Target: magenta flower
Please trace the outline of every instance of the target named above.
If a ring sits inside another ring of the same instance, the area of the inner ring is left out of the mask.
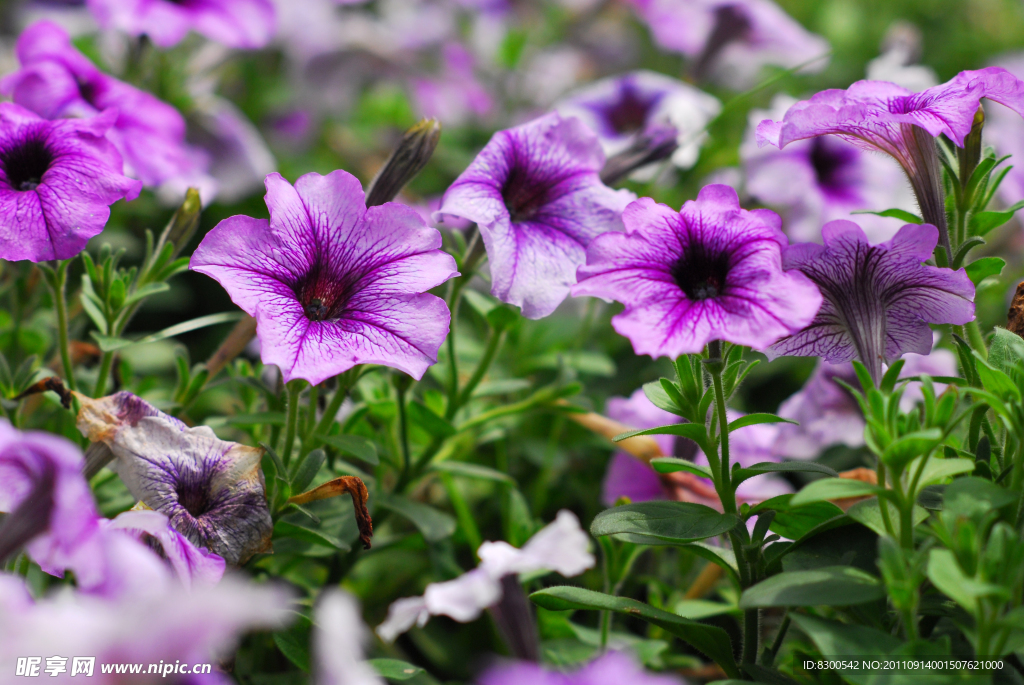
[[[709,77],[739,91],[754,85],[762,69],[767,65],[791,68],[826,55],[830,47],[824,39],[807,31],[770,0],[631,0],[649,26],[655,41],[665,49],[682,53],[693,60],[693,70],[699,78]],[[822,59],[807,67],[805,71],[821,71],[828,61]]]
[[[0,90],[20,105],[48,119],[92,117],[109,108],[117,108],[116,120],[106,134],[124,158],[127,174],[137,178],[147,186],[156,186],[174,177],[182,177],[193,183],[203,175],[207,161],[201,151],[185,144],[185,120],[177,110],[148,93],[118,80],[102,72],[73,46],[67,33],[54,22],[40,21],[24,31],[17,41],[17,54],[23,68],[0,81]]]
[[[751,196],[783,213],[785,231],[791,240],[821,242],[821,226],[835,219],[851,219],[851,211],[896,208],[914,212],[916,205],[899,167],[889,158],[869,153],[835,136],[823,136],[790,144],[783,150],[757,146],[755,132],[758,123],[768,117],[782,117],[796,99],[778,94],[773,100],[771,110],[756,110],[750,114],[750,127],[740,150],[746,177],[745,188]],[[880,241],[891,238],[902,224],[898,219],[865,214],[855,218],[872,240]]]
[[[658,73],[647,71],[637,71],[622,76],[609,78],[590,84],[571,94],[556,107],[563,116],[577,116],[597,134],[606,155],[610,157],[627,149],[635,137],[662,127],[669,127],[673,130],[679,147],[671,158],[678,167],[688,168],[696,163],[700,148],[707,136],[701,132],[722,107],[717,99],[686,83]]]
[[[520,306],[525,317],[535,319],[550,315],[565,298],[576,281],[576,267],[584,262],[586,248],[595,237],[605,232],[622,230],[621,212],[635,196],[627,190],[614,191],[603,184],[598,175],[606,160],[596,137],[577,118],[565,118],[553,113],[512,129],[498,132],[446,192],[435,219],[443,220],[446,215],[477,222],[486,248],[491,272],[492,294],[505,302]]]
[[[1007,106],[1024,116],[1024,83],[1002,68],[990,67],[982,70],[962,72],[948,82],[916,93],[891,83],[876,81],[858,81],[846,90],[827,90],[792,106],[780,121],[762,121],[757,128],[758,145],[770,144],[782,148],[795,141],[830,134],[837,135],[866,150],[879,150],[892,156],[902,167],[910,180],[925,220],[938,227],[945,236],[945,213],[939,164],[933,139],[943,133],[960,146],[971,129],[981,98],[988,98]]]
[[[225,219],[209,232],[193,255],[190,267],[219,281],[237,305],[257,319],[262,361],[279,366],[286,381],[299,377],[315,384],[364,362],[395,367],[418,379],[437,358],[437,352],[449,329],[450,314],[443,300],[424,292],[457,275],[453,258],[442,251],[439,231],[426,226],[417,212],[394,202],[367,209],[360,181],[340,169],[326,176],[312,173],[299,178],[294,187],[276,173],[266,177],[269,222],[240,215]]]
[[[146,35],[157,46],[167,48],[179,43],[191,29],[212,40],[234,48],[261,48],[269,42],[274,32],[276,19],[272,0],[87,0],[87,4],[102,28],[122,30],[134,36]]]
[[[938,242],[938,230],[930,224],[907,224],[890,241],[871,246],[862,229],[853,222],[840,220],[829,223],[822,230],[824,245],[804,244],[790,246],[784,253],[783,262],[786,268],[799,270],[818,285],[825,299],[820,311],[807,328],[773,345],[767,352],[770,358],[786,355],[818,356],[834,364],[860,359],[876,380],[881,377],[882,364],[896,360],[904,353],[928,354],[932,347],[932,334],[928,323],[964,324],[974,319],[974,287],[963,268],[957,271],[924,265]]]
[[[486,671],[477,681],[478,685],[521,685],[526,682],[536,685],[618,685],[626,683],[630,685],[681,685],[682,681],[674,676],[649,674],[629,656],[620,652],[609,652],[577,670],[572,672],[562,672],[550,670],[536,663],[524,662],[510,662],[502,663]]]
[[[688,353],[700,353],[711,340],[722,340],[761,349],[809,324],[821,303],[821,296],[810,280],[798,273],[783,273],[780,249],[787,244],[778,215],[768,210],[742,210],[735,190],[723,185],[706,185],[695,200],[686,202],[679,213],[646,197],[631,204],[623,214],[627,232],[606,234],[593,242],[587,252],[587,264],[578,270],[580,281],[572,290],[573,296],[587,295],[620,301],[627,307],[611,321],[616,331],[630,339],[637,354],[676,357]]]
[[[142,184],[124,176],[122,159],[114,147],[104,136],[117,117],[116,111],[108,111],[91,119],[47,121],[17,105],[0,102],[0,255],[0,259],[39,261],[70,258],[78,254],[91,237],[101,232],[109,217],[109,205],[123,198],[131,200],[138,196]]]

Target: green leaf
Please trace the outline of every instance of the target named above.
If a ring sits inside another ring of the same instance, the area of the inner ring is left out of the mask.
[[[731,574],[738,584],[739,581],[738,568],[734,552],[730,549],[718,545],[714,545],[704,542],[696,542],[680,545],[680,548],[688,550],[710,562],[716,564]]]
[[[696,541],[723,534],[734,528],[740,521],[734,514],[723,514],[702,504],[666,501],[651,501],[620,506],[603,511],[596,516],[591,526],[591,533],[595,536],[618,535],[623,539],[641,544],[676,544]]]
[[[1008,374],[1021,362],[1024,361],[1024,338],[1004,328],[994,327],[987,360],[992,367]]]
[[[693,620],[699,620],[710,617],[736,611],[736,607],[732,605],[714,601],[694,599],[685,599],[676,603],[673,609],[675,613],[685,618]]]
[[[930,453],[941,441],[943,437],[942,431],[938,428],[931,428],[910,433],[899,438],[886,447],[881,457],[881,461],[894,470],[897,474],[902,472],[906,465],[915,458]]]
[[[286,417],[284,412],[267,411],[248,414],[242,414],[226,417],[225,422],[230,425],[239,426],[254,426],[263,425],[284,426],[286,422]]]
[[[487,313],[486,318],[490,326],[496,331],[504,331],[521,319],[520,314],[514,309],[507,305],[501,305],[492,309]]]
[[[1020,201],[1003,211],[985,211],[979,212],[971,216],[969,224],[969,234],[977,236],[983,236],[992,230],[1007,223],[1013,216],[1015,212],[1024,207],[1024,201]]]
[[[608,356],[602,353],[584,350],[552,352],[537,356],[526,362],[527,371],[542,369],[556,370],[564,366],[571,368],[582,374],[606,377],[610,377],[615,374],[616,368],[614,361]]]
[[[958,478],[946,487],[943,496],[943,508],[957,515],[969,518],[981,517],[993,510],[1002,508],[1016,501],[1015,494],[989,481],[974,477]]]
[[[932,549],[929,553],[927,571],[927,577],[938,589],[959,604],[972,615],[977,611],[977,599],[984,597],[1006,597],[1009,591],[1001,586],[976,580],[963,573],[952,550],[943,549]]]
[[[484,466],[467,462],[451,461],[442,461],[431,465],[430,470],[439,471],[458,476],[509,484],[516,484],[515,479],[503,472]]]
[[[156,294],[170,290],[170,286],[163,281],[158,283],[150,283],[143,286],[127,297],[125,302],[125,306],[129,306],[137,302]]]
[[[881,536],[890,534],[886,530],[882,514],[880,502],[884,502],[888,509],[889,519],[895,529],[894,534],[898,539],[900,535],[901,518],[899,510],[894,503],[876,498],[873,498],[856,503],[847,510],[848,516]],[[924,508],[915,504],[913,511],[913,525],[918,525],[928,518],[929,512]]]
[[[966,272],[973,284],[977,286],[986,278],[1000,274],[1006,263],[1002,258],[996,257],[983,257],[969,264],[965,268]]]
[[[643,385],[643,391],[646,396],[654,405],[663,410],[673,414],[683,416],[681,405],[677,398],[673,396],[673,393],[681,399],[681,395],[675,385],[670,381],[666,379],[658,379],[660,380],[647,383]]]
[[[957,270],[962,266],[967,257],[969,252],[975,247],[986,244],[981,237],[974,236],[964,241],[957,249],[950,268]]]
[[[433,437],[444,439],[450,437],[457,432],[453,425],[445,419],[434,412],[425,405],[418,401],[414,401],[409,403],[407,408],[411,421],[431,435]]]
[[[976,468],[974,459],[958,458],[953,459],[947,458],[939,458],[932,456],[925,465],[923,472],[918,484],[919,489],[950,477],[971,472]],[[916,469],[916,460],[912,464],[911,469]]]
[[[764,473],[783,472],[794,472],[817,473],[838,478],[838,473],[833,469],[825,465],[813,462],[802,462],[790,461],[788,462],[763,462],[735,470],[732,475],[732,483],[738,484],[750,478]]]
[[[323,449],[318,448],[311,451],[305,456],[296,469],[291,486],[292,492],[301,493],[305,491],[309,485],[315,478],[326,459],[326,455]]]
[[[530,595],[530,599],[539,606],[552,611],[587,610],[612,611],[644,620],[678,637],[717,663],[730,676],[736,678],[740,677],[733,655],[733,648],[727,633],[721,628],[696,622],[631,599],[613,596],[576,587],[560,586],[545,589]]]
[[[349,454],[367,463],[374,465],[379,464],[379,458],[374,444],[364,437],[346,434],[339,435],[319,435],[318,439],[324,443],[333,447],[344,453]]]
[[[402,681],[410,679],[419,674],[424,672],[424,669],[404,661],[388,658],[367,659],[367,662],[376,670],[378,674],[387,679]]]
[[[878,543],[878,535],[871,530],[857,523],[848,517],[839,516],[821,525],[793,544],[785,553],[781,560],[782,569],[787,572],[807,571],[830,567],[849,566],[868,573],[877,573]]]
[[[274,643],[286,658],[302,671],[308,673],[310,669],[309,640],[311,629],[311,621],[302,614],[294,614],[298,617],[296,623],[286,630],[275,632],[273,636]]]
[[[428,542],[435,542],[450,537],[456,529],[457,525],[455,518],[431,506],[389,493],[381,493],[377,495],[377,500],[380,505],[404,517],[414,524]]]
[[[804,633],[808,635],[821,654],[826,655],[846,655],[885,656],[902,644],[900,639],[888,633],[862,625],[841,623],[794,612],[788,615]]]
[[[705,427],[701,424],[691,423],[681,423],[647,429],[635,430],[620,434],[613,437],[613,441],[617,442],[632,437],[644,435],[673,435],[685,437],[694,440],[702,449],[707,441],[707,435]]]
[[[974,353],[976,369],[984,389],[994,394],[1004,401],[1012,400],[1017,402],[1021,402],[1021,393],[1013,379],[1002,371],[993,367],[975,351]]]
[[[651,460],[650,465],[657,473],[670,473],[682,471],[691,473],[704,478],[713,479],[713,475],[708,466],[698,465],[691,461],[672,457],[659,457]]]
[[[306,542],[333,548],[347,552],[351,549],[348,544],[329,534],[279,519],[274,526],[274,538],[283,537],[292,538]]]
[[[834,566],[810,570],[785,572],[771,577],[747,589],[741,596],[740,608],[808,606],[849,606],[879,599],[885,597],[885,589],[877,578],[859,569],[847,566]]]
[[[850,212],[852,214],[871,214],[883,217],[896,218],[908,223],[919,224],[923,223],[923,219],[916,215],[901,209],[894,208],[882,211],[874,211],[862,210]]]
[[[103,352],[111,352],[132,345],[149,343],[154,342],[195,330],[223,323],[237,321],[244,316],[244,312],[226,312],[201,317],[175,325],[135,341],[103,335],[93,332],[93,336],[97,341],[100,348]]]
[[[801,506],[791,507],[779,510],[769,527],[770,531],[792,540],[800,540],[826,522],[842,515],[842,510],[831,502],[823,501]]]
[[[793,507],[814,502],[826,501],[851,497],[878,494],[883,490],[876,485],[857,480],[840,478],[828,478],[815,481],[803,487],[799,492],[794,495],[789,504]]]
[[[782,423],[797,424],[796,421],[789,420],[770,413],[751,413],[729,422],[728,429],[730,433],[744,427],[752,425]]]

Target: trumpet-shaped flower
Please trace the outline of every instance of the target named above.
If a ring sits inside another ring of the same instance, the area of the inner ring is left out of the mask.
[[[212,40],[233,48],[259,48],[265,46],[273,36],[276,22],[275,9],[271,0],[87,0],[88,6],[102,27],[124,31],[134,36],[146,35],[156,46],[164,48],[178,44],[191,29]]]
[[[523,662],[509,662],[500,664],[486,671],[477,681],[478,685],[520,685],[525,682],[535,685],[616,685],[627,682],[631,685],[680,685],[681,680],[673,676],[648,673],[631,657],[621,652],[610,651],[581,668],[571,672],[563,672],[551,670],[535,663]]]
[[[211,550],[231,565],[240,565],[254,554],[268,549],[273,526],[266,499],[264,482],[260,466],[263,450],[218,439],[208,427],[190,428],[128,392],[121,392],[101,399],[79,398],[83,406],[78,418],[78,428],[92,441],[105,443],[114,455],[113,469],[118,473],[132,495],[148,507],[167,516],[172,526],[194,544]]]
[[[440,250],[441,236],[413,210],[393,202],[367,209],[359,181],[340,169],[326,176],[312,173],[299,178],[294,187],[276,173],[266,178],[270,222],[240,215],[226,219],[209,232],[193,255],[190,268],[217,279],[238,306],[257,319],[262,360],[280,367],[286,381],[300,377],[315,384],[365,362],[395,367],[418,379],[437,358],[437,352],[448,331],[450,315],[444,300],[424,292],[457,275],[453,258]]]
[[[938,242],[938,230],[930,224],[906,224],[891,241],[870,246],[862,229],[853,222],[840,220],[829,223],[822,230],[824,245],[804,244],[790,246],[783,255],[784,267],[801,271],[820,288],[825,300],[813,322],[803,330],[778,342],[767,351],[770,358],[787,355],[822,357],[827,362],[835,364],[858,359],[865,364],[876,381],[880,378],[883,363],[894,361],[905,353],[929,354],[933,345],[929,323],[964,324],[974,319],[974,287],[963,268],[957,271],[924,265]]]
[[[478,567],[453,580],[428,585],[423,596],[400,599],[391,605],[387,619],[377,629],[378,636],[389,642],[415,625],[423,626],[431,615],[446,615],[460,622],[469,622],[479,617],[482,611],[498,603],[502,597],[502,580],[505,576],[542,570],[555,571],[567,577],[578,575],[595,564],[595,560],[588,550],[590,540],[580,526],[578,518],[568,510],[561,510],[553,522],[534,535],[520,550],[503,541],[483,543],[477,552],[481,562]]]
[[[635,136],[644,134],[655,128],[667,126],[675,130],[678,147],[672,157],[673,164],[683,168],[690,168],[697,160],[700,148],[708,136],[701,132],[722,107],[717,99],[686,83],[654,72],[638,71],[621,76],[604,79],[589,85],[569,95],[556,108],[563,116],[577,116],[597,134],[605,153],[609,157],[628,149]]]
[[[534,319],[548,316],[565,299],[576,280],[576,267],[584,262],[586,248],[595,237],[605,232],[622,230],[621,212],[635,196],[630,191],[609,189],[598,177],[605,160],[598,139],[578,118],[564,118],[554,112],[516,128],[498,132],[446,192],[435,220],[451,216],[477,223],[486,248],[491,271],[492,293],[502,301],[522,307],[523,316]]]
[[[102,72],[73,46],[67,33],[54,22],[41,21],[26,29],[19,37],[16,50],[22,69],[0,80],[0,90],[20,105],[48,119],[92,117],[109,108],[116,108],[118,114],[106,135],[123,157],[128,175],[138,178],[147,186],[156,186],[178,176],[186,183],[201,183],[207,161],[202,152],[185,144],[185,120],[177,110],[148,93],[118,80]]]
[[[110,110],[90,119],[48,121],[15,104],[0,102],[0,259],[39,261],[70,258],[78,254],[89,239],[102,231],[109,217],[109,205],[123,198],[131,200],[138,196],[142,183],[123,176],[123,159],[105,136],[118,114]]]
[[[787,244],[778,215],[768,210],[742,210],[734,189],[723,185],[709,185],[701,190],[696,201],[687,201],[679,213],[646,197],[631,204],[623,214],[627,232],[605,234],[593,242],[587,252],[587,264],[578,270],[580,282],[571,290],[574,296],[589,295],[623,302],[627,308],[612,319],[614,329],[632,341],[635,353],[671,357],[700,352],[711,340],[722,340],[761,349],[809,324],[821,303],[821,295],[805,275],[782,271],[781,248]]]

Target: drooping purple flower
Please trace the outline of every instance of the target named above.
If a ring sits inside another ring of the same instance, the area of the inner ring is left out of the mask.
[[[722,340],[761,349],[811,323],[822,299],[816,288],[803,274],[782,271],[781,248],[787,244],[778,215],[768,210],[741,210],[736,191],[725,185],[704,186],[696,201],[687,201],[679,213],[646,197],[631,204],[623,214],[627,232],[605,234],[593,242],[587,252],[587,264],[578,270],[580,281],[572,290],[573,296],[589,295],[623,302],[627,308],[611,320],[616,331],[630,339],[637,354],[672,357],[701,352],[709,341]]]
[[[757,146],[754,133],[758,123],[766,118],[782,117],[795,100],[785,95],[776,95],[771,110],[756,110],[750,114],[750,127],[740,150],[746,176],[746,190],[754,198],[783,212],[785,232],[793,241],[820,242],[820,226],[835,219],[850,219],[852,211],[896,208],[912,211],[917,207],[898,165],[884,156],[871,154],[835,136],[823,136],[790,144],[784,150]],[[902,224],[898,219],[865,214],[855,217],[871,240],[880,241],[891,238]]]
[[[175,177],[182,177],[183,182],[193,184],[201,182],[208,161],[203,152],[185,143],[185,120],[177,110],[148,93],[118,80],[102,72],[73,46],[67,33],[54,22],[41,21],[26,29],[19,37],[16,50],[22,69],[0,80],[0,90],[20,105],[48,119],[92,117],[110,108],[117,108],[117,117],[106,135],[123,157],[127,175],[137,178],[147,186],[157,186]]]
[[[682,53],[693,60],[693,72],[699,78],[710,78],[738,90],[746,89],[754,85],[762,69],[767,65],[792,68],[828,54],[830,46],[824,39],[807,31],[770,0],[630,0],[649,26],[655,41],[665,49]],[[810,72],[823,70],[828,60],[821,59],[804,68]]]
[[[701,132],[711,119],[717,115],[722,107],[716,98],[684,82],[651,71],[637,71],[622,76],[607,78],[584,87],[567,96],[555,108],[564,116],[577,116],[597,134],[606,155],[610,157],[627,149],[635,137],[656,128],[668,126],[675,130],[678,147],[671,159],[677,167],[688,168],[696,163],[700,148],[707,136]]]
[[[813,322],[803,330],[773,345],[768,351],[769,358],[787,355],[818,356],[834,364],[860,359],[876,380],[880,378],[883,363],[892,362],[908,351],[927,355],[932,349],[932,334],[928,323],[964,324],[974,319],[974,287],[963,268],[957,271],[924,265],[938,242],[938,230],[930,224],[907,224],[889,241],[871,246],[862,229],[853,222],[840,220],[827,224],[822,230],[824,246],[807,243],[788,247],[783,256],[784,267],[801,271],[820,288],[824,301]]]
[[[477,679],[478,685],[521,685],[526,682],[535,685],[617,685],[627,683],[631,685],[681,685],[682,681],[675,676],[653,674],[646,671],[631,657],[621,652],[610,651],[579,669],[571,672],[554,671],[535,663],[525,662],[505,662],[489,669]]]
[[[485,116],[494,108],[493,98],[475,76],[473,55],[460,43],[452,42],[442,47],[442,69],[440,74],[434,78],[426,77],[414,79],[411,84],[418,113],[425,117],[434,117],[447,126],[460,126],[471,119]]]
[[[276,21],[274,6],[270,0],[87,0],[88,6],[102,27],[124,31],[134,36],[146,35],[156,46],[167,48],[179,43],[191,29],[212,40],[233,48],[259,48],[265,46],[273,36]]]
[[[763,120],[757,129],[758,145],[772,144],[780,149],[795,141],[831,134],[839,136],[866,150],[879,150],[892,156],[903,168],[914,190],[924,219],[940,228],[940,235],[945,236],[945,213],[940,166],[933,138],[943,133],[960,146],[971,129],[981,98],[988,98],[1007,106],[1024,116],[1024,83],[1004,69],[991,67],[982,70],[962,72],[948,82],[916,93],[891,83],[876,81],[858,81],[845,90],[827,90],[792,106],[780,121]]]
[[[367,209],[360,181],[341,169],[326,176],[312,173],[299,178],[294,187],[276,173],[266,178],[270,222],[239,215],[226,219],[209,232],[193,255],[190,267],[219,281],[237,305],[256,318],[263,362],[280,366],[286,381],[299,377],[315,384],[364,362],[395,367],[418,379],[437,358],[437,351],[448,332],[450,315],[444,300],[424,292],[457,275],[454,259],[440,250],[441,236],[437,230],[426,226],[416,211],[394,202]]]
[[[118,115],[112,109],[91,119],[48,121],[15,104],[0,102],[0,259],[39,261],[70,258],[78,254],[91,237],[101,232],[109,217],[109,206],[121,198],[131,200],[138,196],[142,184],[122,175],[123,161],[114,147],[104,136]]]
[[[524,317],[536,319],[549,315],[565,299],[576,280],[576,267],[584,262],[586,248],[595,237],[605,232],[622,230],[621,212],[635,196],[627,190],[614,191],[603,184],[598,175],[605,161],[598,139],[579,120],[552,113],[513,129],[499,131],[445,193],[440,210],[434,215],[439,221],[448,215],[476,222],[488,253],[492,282],[492,294],[503,301],[521,307]]]
[[[240,565],[255,554],[268,548],[273,526],[266,498],[264,481],[260,466],[263,450],[219,439],[205,426],[191,428],[128,392],[123,392],[95,400],[81,396],[82,408],[77,420],[78,429],[92,441],[106,443],[114,457],[111,467],[121,478],[133,496],[150,508],[167,516],[172,526],[194,544],[211,550],[231,565]]]

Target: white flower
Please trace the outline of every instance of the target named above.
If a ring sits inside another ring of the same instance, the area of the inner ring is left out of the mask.
[[[349,594],[340,590],[329,590],[321,599],[316,610],[317,628],[313,635],[313,648],[317,662],[316,685],[384,685],[383,681],[363,658],[363,646],[367,632],[362,622],[356,600]]]

